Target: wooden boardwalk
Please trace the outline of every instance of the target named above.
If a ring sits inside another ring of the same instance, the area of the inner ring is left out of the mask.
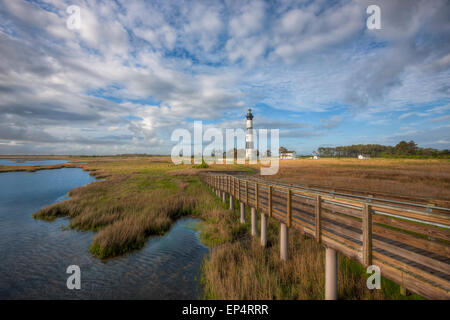
[[[314,238],[319,242],[360,263],[365,266],[374,265],[379,267],[383,276],[399,284],[406,289],[431,299],[450,299],[450,210],[443,208],[435,208],[424,205],[399,201],[392,201],[378,198],[372,199],[332,193],[318,190],[305,190],[305,188],[257,179],[247,176],[238,176],[221,173],[207,173],[201,175],[201,180],[216,190],[226,193],[248,206],[254,208],[263,215],[274,218],[291,229],[296,230]]]

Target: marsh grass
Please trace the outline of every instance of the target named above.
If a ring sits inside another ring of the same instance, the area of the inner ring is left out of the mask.
[[[186,176],[168,175],[169,171],[175,167],[167,161],[153,160],[144,160],[112,161],[108,159],[107,161],[96,161],[89,164],[86,169],[91,171],[93,176],[106,178],[102,181],[98,181],[82,187],[74,189],[70,192],[71,199],[45,207],[33,215],[34,218],[52,221],[62,216],[70,218],[69,227],[78,230],[91,230],[96,232],[89,250],[99,258],[107,258],[119,255],[142,247],[150,236],[163,234],[169,229],[176,219],[194,212],[199,200],[196,195],[200,192],[196,190],[202,185],[194,181],[199,179],[194,176]]]
[[[203,299],[308,299],[315,300],[324,298],[325,249],[313,239],[307,237],[297,232],[291,231],[289,237],[289,262],[282,262],[279,257],[279,223],[270,218],[268,227],[269,243],[267,249],[260,246],[259,237],[250,237],[250,226],[248,222],[244,225],[240,225],[237,210],[231,214],[224,207],[208,213],[205,222],[206,226],[202,231],[201,239],[214,240],[210,251],[202,266],[202,276],[201,280],[204,288]],[[421,299],[419,295],[402,296],[398,285],[382,277],[382,290],[369,290],[366,285],[368,275],[362,266],[342,255],[339,255],[338,292],[339,299]],[[226,210],[233,219],[226,220]],[[240,230],[239,235],[233,234],[233,230]]]
[[[47,207],[34,214],[36,219],[53,220],[62,216],[70,218],[68,227],[79,230],[91,230],[96,232],[89,250],[98,258],[109,258],[141,248],[150,236],[164,234],[180,216],[190,215],[203,219],[198,227],[201,241],[211,247],[210,253],[204,258],[201,280],[204,286],[204,299],[324,299],[324,248],[312,240],[296,232],[290,232],[289,260],[286,264],[279,259],[279,223],[270,218],[268,227],[269,247],[264,249],[259,245],[259,238],[250,237],[250,214],[247,207],[247,224],[240,224],[238,209],[232,211],[205,185],[199,181],[197,174],[202,170],[187,166],[175,166],[166,158],[115,158],[90,158],[82,167],[93,175],[105,179],[71,190],[69,199]],[[339,255],[339,299],[403,299],[396,284],[383,278],[382,290],[368,290],[366,286],[367,275],[359,264]],[[230,166],[234,170],[243,166]],[[414,295],[405,298],[412,299],[418,298]],[[210,170],[222,167],[211,166]]]
[[[20,166],[4,166],[0,165],[0,173],[5,172],[35,172],[41,170],[51,170],[65,168],[79,168],[82,166],[75,164],[58,164],[54,165],[48,165]]]
[[[326,187],[400,195],[411,197],[440,199],[450,201],[450,161],[433,159],[420,160],[416,159],[366,159],[362,160],[351,158],[323,158],[318,160],[302,159],[280,161],[280,168],[277,174],[268,178],[276,179],[301,185],[314,185]]]

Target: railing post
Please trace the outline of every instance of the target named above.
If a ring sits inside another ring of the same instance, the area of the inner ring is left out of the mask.
[[[363,245],[363,263],[366,267],[372,264],[372,222],[371,205],[367,203],[364,203],[362,219],[363,223],[362,222]]]
[[[272,215],[272,187],[273,186],[269,185],[268,190],[268,216],[271,217]]]
[[[219,185],[220,179],[219,181],[219,176],[216,176],[215,178],[216,182],[216,186],[217,194],[218,197],[221,197],[220,188],[220,183]]]
[[[290,227],[291,227],[292,223],[292,218],[291,201],[292,197],[291,196],[291,191],[292,190],[288,189],[287,194],[287,212],[286,210],[287,216],[287,226]]]
[[[258,202],[258,194],[259,186],[257,182],[255,184],[255,206],[257,211],[259,209]]]
[[[235,179],[237,178],[233,177],[232,178],[231,182],[232,180],[232,193],[234,197],[235,195],[235,190],[236,192],[235,187]]]
[[[337,300],[338,294],[337,286],[338,276],[337,254],[337,250],[327,247],[326,249],[325,274],[325,300]]]
[[[280,226],[280,256],[281,260],[286,261],[288,260],[288,228],[286,224],[285,223],[281,223]]]
[[[238,191],[237,196],[238,200],[241,200],[240,193],[240,180],[238,177]]]
[[[316,241],[320,243],[321,241],[321,196],[319,195],[318,194],[316,198],[315,215],[315,221]]]
[[[245,203],[240,201],[240,220],[241,224],[245,224]]]
[[[214,185],[217,198],[218,197],[220,197],[218,185],[218,177],[216,176],[214,176]]]
[[[257,214],[256,209],[255,207],[251,207],[251,234],[252,236],[256,236],[257,234]]]
[[[246,200],[247,205],[249,205],[248,196],[248,182],[246,179],[245,183],[245,187],[246,197],[245,201]]]
[[[264,247],[266,247],[267,243],[267,217],[263,212],[261,215],[261,245]]]

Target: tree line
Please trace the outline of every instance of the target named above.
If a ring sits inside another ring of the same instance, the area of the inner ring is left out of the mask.
[[[441,150],[430,148],[421,148],[412,140],[408,142],[400,141],[396,146],[389,146],[377,144],[362,144],[346,146],[328,147],[319,147],[317,150],[317,154],[322,157],[357,157],[360,155],[374,157],[394,157],[417,158],[450,158],[450,149]]]

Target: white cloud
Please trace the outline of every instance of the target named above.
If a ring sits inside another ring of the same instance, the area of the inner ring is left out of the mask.
[[[285,111],[296,112],[302,120],[294,125],[308,124],[323,132],[340,124],[339,116],[330,116],[327,111],[348,107],[354,112],[354,119],[372,118],[373,123],[386,121],[386,115],[393,111],[403,111],[399,119],[406,122],[411,115],[431,115],[436,122],[448,121],[448,105],[416,110],[408,106],[425,105],[434,101],[444,101],[450,94],[449,78],[450,6],[444,1],[429,2],[417,0],[412,6],[401,1],[380,1],[382,12],[382,31],[374,32],[365,29],[365,8],[369,1],[339,1],[331,5],[326,1],[291,1],[273,2],[228,0],[220,4],[197,1],[184,2],[166,1],[71,1],[81,7],[81,30],[67,30],[67,2],[56,0],[46,1],[46,6],[28,2],[0,0],[0,117],[2,146],[0,152],[9,152],[15,147],[36,152],[40,148],[54,152],[84,151],[97,152],[114,149],[132,151],[168,150],[167,136],[174,127],[187,125],[186,119],[220,120],[225,123],[243,113],[248,105],[267,104],[272,113],[282,117]],[[312,136],[305,128],[293,128],[290,121],[277,122],[268,116],[260,116],[261,124],[285,126],[285,136],[300,134]],[[314,122],[300,117],[309,112],[321,112],[326,120]]]

